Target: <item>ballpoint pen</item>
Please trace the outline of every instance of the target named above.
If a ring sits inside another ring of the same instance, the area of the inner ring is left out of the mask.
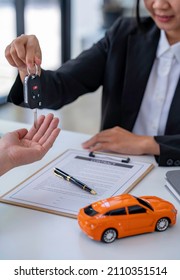
[[[63,171],[58,168],[55,167],[54,170],[54,174],[59,177],[64,179],[74,184],[84,190],[94,195],[98,194],[95,192],[97,191],[95,191],[87,186],[87,185],[77,179],[76,179]]]

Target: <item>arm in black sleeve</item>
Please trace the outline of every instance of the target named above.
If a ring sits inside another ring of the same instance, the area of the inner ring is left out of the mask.
[[[160,146],[160,156],[157,156],[155,157],[157,162],[158,162],[159,166],[180,166],[180,136],[179,134],[177,135],[172,135],[160,136],[156,136],[154,137],[156,141]]]
[[[22,83],[19,75],[18,75],[12,87],[8,96],[8,97],[7,101],[10,102],[14,103],[15,105],[24,106],[23,88],[23,84]]]
[[[108,64],[111,59],[110,57],[110,53],[114,52],[113,45],[116,40],[117,35],[122,24],[123,20],[119,19],[106,33],[105,36],[90,48],[88,50],[84,51],[75,59],[70,60],[62,65],[57,71],[42,70],[41,77],[41,81],[43,97],[43,108],[58,109],[67,104],[74,101],[80,96],[86,93],[93,92],[97,90],[100,86],[104,85],[104,81],[110,77],[108,76],[113,76],[112,72],[117,70],[115,69],[111,69]],[[8,101],[18,105],[24,106],[23,101],[23,87],[21,82],[19,76],[18,76],[9,94]]]
[[[82,95],[89,92],[94,92],[98,87],[102,85],[103,81],[106,62],[106,48],[104,45],[106,44],[105,39],[103,39],[94,45],[88,50],[81,53],[76,59],[68,61],[55,71],[45,70],[42,69],[40,79],[41,79],[41,83],[43,98],[42,108],[58,109],[67,104],[72,102]],[[17,105],[24,106],[23,99],[23,85],[21,81],[19,74],[14,84],[12,87],[8,97],[8,101],[13,103]]]

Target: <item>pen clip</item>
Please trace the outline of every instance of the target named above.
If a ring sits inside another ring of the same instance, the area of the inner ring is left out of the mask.
[[[128,157],[126,157],[122,158],[121,156],[122,159],[118,161],[120,161],[124,163],[129,163],[130,162],[130,158]],[[90,152],[89,155],[89,157],[91,157],[95,158],[96,156],[94,152]],[[102,155],[102,156],[107,156],[105,154],[101,154],[99,152],[100,157]],[[118,155],[112,155],[115,157],[120,157]],[[108,154],[107,157],[110,159],[112,159]],[[113,160],[115,160],[114,158]]]

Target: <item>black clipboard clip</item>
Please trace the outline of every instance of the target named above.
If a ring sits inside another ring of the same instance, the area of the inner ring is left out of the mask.
[[[129,163],[130,161],[130,157],[123,157],[125,158],[120,157],[123,159],[119,160],[123,163]],[[96,156],[94,152],[90,152],[89,155],[89,157],[91,157],[95,158]],[[108,154],[108,156],[109,156],[109,155]],[[115,154],[115,156],[116,156],[116,155]]]

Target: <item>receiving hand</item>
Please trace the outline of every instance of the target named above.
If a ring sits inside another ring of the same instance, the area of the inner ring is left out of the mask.
[[[0,175],[4,174],[7,171],[17,166],[31,163],[41,159],[49,150],[52,146],[60,131],[61,130],[57,127],[60,119],[56,118],[55,119],[53,114],[50,114],[45,117],[43,115],[38,118],[37,129],[33,127],[28,131],[28,130],[24,128],[8,133],[0,139],[0,155],[1,153],[0,162],[1,169],[0,171]]]
[[[160,151],[159,145],[154,139],[154,137],[148,136],[143,136],[134,134],[120,127],[113,127],[115,128],[108,129],[100,132],[87,141],[82,144],[83,148],[88,149],[91,151],[107,151],[119,153],[124,154],[139,155],[146,154],[159,155]]]

